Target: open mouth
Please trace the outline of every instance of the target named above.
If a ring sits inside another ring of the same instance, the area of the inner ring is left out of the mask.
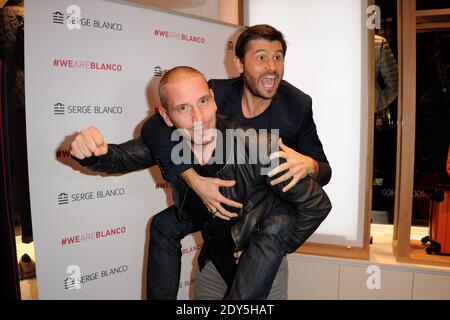
[[[273,88],[275,85],[276,79],[276,75],[264,75],[263,77],[262,75],[260,82],[263,87],[269,89]]]

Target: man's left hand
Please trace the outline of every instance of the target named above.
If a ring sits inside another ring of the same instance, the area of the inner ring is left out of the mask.
[[[279,145],[282,150],[274,152],[270,155],[270,159],[281,158],[279,157],[286,159],[286,162],[282,164],[271,170],[268,174],[269,178],[279,173],[288,170],[284,174],[277,178],[271,181],[271,185],[274,185],[284,181],[292,177],[292,179],[281,191],[286,192],[290,189],[302,179],[308,175],[315,177],[317,173],[317,168],[318,166],[315,160],[310,157],[304,155],[284,145],[281,139],[279,139]]]

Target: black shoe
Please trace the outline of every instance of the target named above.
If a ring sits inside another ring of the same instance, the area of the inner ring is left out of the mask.
[[[24,254],[21,258],[19,264],[20,276],[20,280],[36,277],[36,270],[35,263],[30,257],[28,254]]]

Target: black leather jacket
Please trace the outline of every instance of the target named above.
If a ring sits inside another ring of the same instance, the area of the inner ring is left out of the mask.
[[[244,204],[243,208],[239,211],[231,230],[233,239],[238,249],[242,249],[250,237],[255,225],[264,214],[270,211],[276,201],[280,200],[289,203],[294,209],[297,215],[295,230],[290,242],[288,252],[294,252],[315,231],[331,210],[331,202],[321,186],[313,179],[309,177],[304,178],[287,192],[282,192],[282,188],[287,185],[288,181],[271,186],[269,177],[265,174],[279,163],[269,160],[270,153],[277,150],[277,138],[270,135],[259,135],[254,131],[235,130],[243,127],[223,116],[217,116],[217,129],[223,134],[224,140],[226,129],[234,129],[233,142],[233,152],[225,153],[225,164],[217,173],[217,177],[226,180],[233,179],[237,181],[234,187],[221,188],[220,192],[226,197]],[[129,149],[127,143],[120,145],[109,145],[108,154],[97,158],[89,158],[79,162],[83,165],[94,171],[113,173],[124,173],[148,167],[155,164],[153,158],[146,147],[136,148],[136,140],[130,140],[131,146]],[[189,213],[182,210],[188,186],[180,179],[176,179],[172,184],[173,199],[177,208],[180,220],[190,219]],[[255,162],[255,155],[250,146],[258,145],[259,153]],[[237,212],[235,208],[227,207],[228,210]],[[141,139],[138,143],[143,143]]]

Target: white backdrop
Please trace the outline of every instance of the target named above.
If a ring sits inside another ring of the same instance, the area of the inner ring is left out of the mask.
[[[107,142],[119,143],[139,135],[143,120],[153,113],[159,102],[155,90],[163,71],[178,65],[190,65],[204,72],[207,78],[224,78],[237,75],[232,68],[233,45],[237,34],[237,27],[173,14],[147,8],[103,1],[74,0],[47,0],[29,1],[25,1],[25,43],[28,156],[33,227],[39,295],[40,299],[139,299],[144,297],[146,276],[145,271],[148,238],[147,233],[151,217],[172,203],[170,190],[156,168],[120,176],[93,175],[80,167],[68,156],[69,142],[75,132],[94,123],[101,131]],[[178,298],[188,298],[193,277],[192,268],[199,245],[192,236],[183,241],[183,267]]]
[[[333,171],[332,180],[325,188],[333,204],[332,212],[309,240],[313,242],[361,247],[363,242],[364,212],[366,173],[368,101],[367,90],[367,53],[366,0],[281,0],[277,1],[267,0],[245,0],[246,25],[251,25],[264,23],[272,25],[283,32],[288,42],[285,70],[285,79],[312,97],[314,118],[325,151]]]

